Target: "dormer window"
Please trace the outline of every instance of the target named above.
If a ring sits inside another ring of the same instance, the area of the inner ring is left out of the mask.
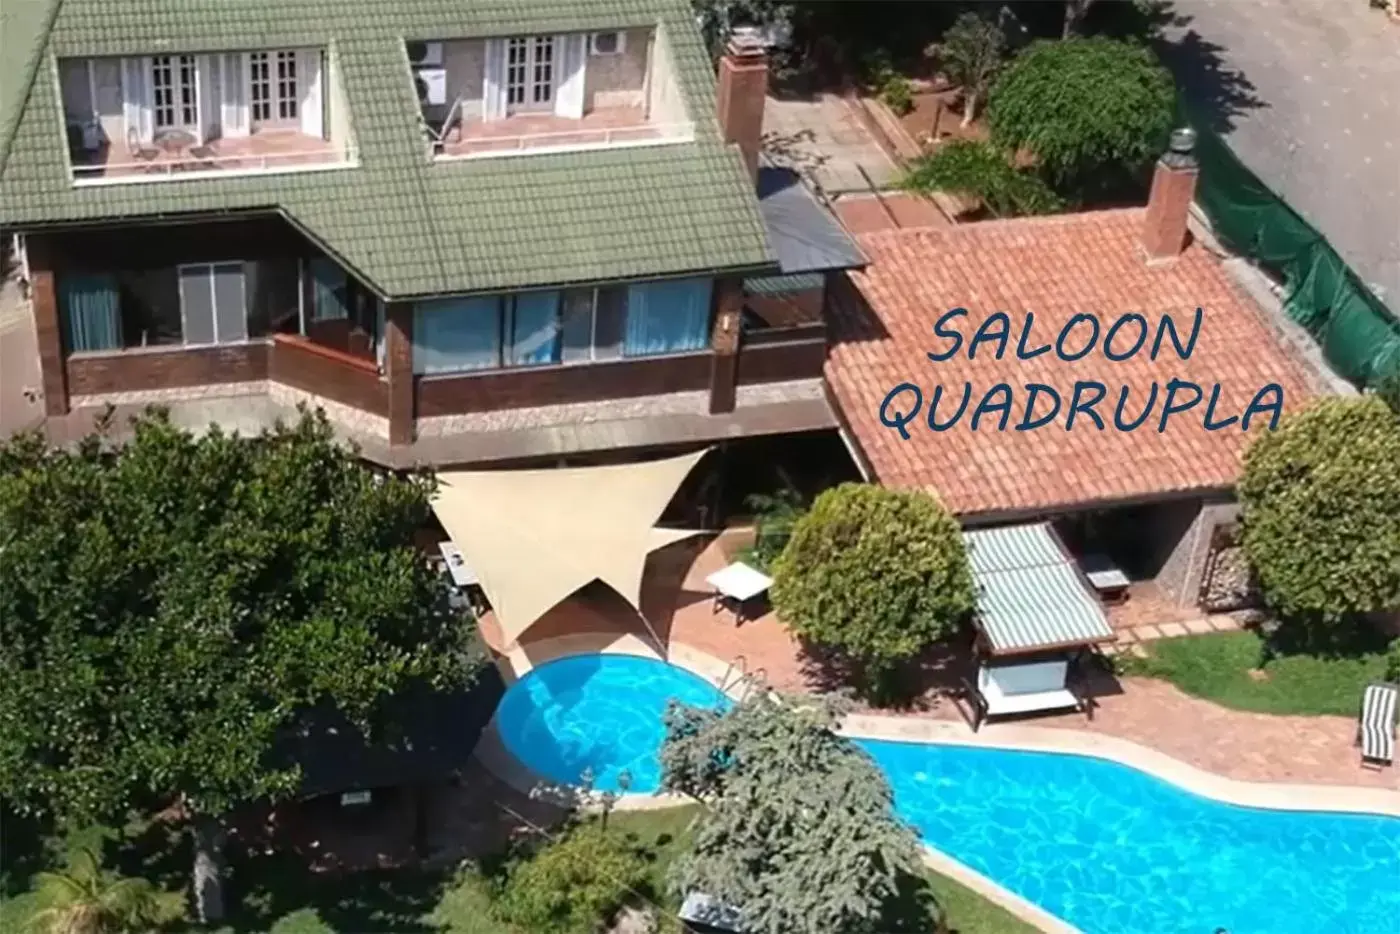
[[[225,172],[303,171],[353,164],[353,149],[343,97],[335,93],[339,71],[325,49],[308,47],[200,53],[174,51],[169,54],[60,60],[58,68],[70,162],[75,183],[94,184],[192,177]]]
[[[625,48],[624,32],[619,31],[609,31],[592,33],[590,47],[590,54],[597,56],[604,56],[621,54]]]

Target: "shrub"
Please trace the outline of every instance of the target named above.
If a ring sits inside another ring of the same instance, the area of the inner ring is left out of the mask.
[[[899,117],[914,111],[913,86],[905,76],[898,74],[890,74],[885,77],[880,85],[879,96],[881,101],[894,113]]]
[[[1396,415],[1400,417],[1400,369],[1381,378],[1376,385],[1376,393],[1391,409]]]
[[[794,489],[784,489],[773,495],[755,494],[747,498],[746,504],[755,514],[755,540],[753,546],[745,551],[743,558],[757,568],[766,572],[771,568],[772,563],[781,553],[790,539],[794,525],[805,509],[801,496]]]
[[[1324,640],[1343,631],[1360,615],[1400,607],[1400,433],[1400,422],[1380,398],[1327,398],[1286,419],[1277,430],[1259,437],[1248,450],[1238,491],[1244,506],[1244,547],[1268,602],[1282,615],[1283,626]]]
[[[617,836],[609,835],[597,822],[575,826],[569,833],[515,864],[509,872],[495,907],[502,920],[535,934],[593,934],[647,878],[644,859]]]
[[[813,643],[836,650],[859,665],[866,685],[882,692],[890,687],[887,678],[899,662],[915,657],[933,643],[952,634],[974,608],[975,594],[971,571],[957,521],[934,498],[919,492],[896,491],[873,485],[848,483],[822,493],[795,526],[790,542],[774,563],[772,597],[776,610],[797,634]]]
[[[993,142],[1009,151],[1029,150],[1035,155],[1038,166],[1061,191],[1108,187],[1105,177],[1116,183],[1125,176],[1134,177],[1161,153],[1172,125],[1175,102],[1173,81],[1150,48],[1105,38],[1076,38],[1063,41],[1031,43],[1000,75],[990,90],[987,117]]]
[[[912,162],[901,182],[901,187],[925,193],[941,191],[974,197],[980,200],[989,212],[998,217],[1031,215],[1052,213],[1063,208],[1063,201],[1033,172],[1016,169],[1004,154],[988,143],[970,140],[951,140],[938,146],[933,152]]]

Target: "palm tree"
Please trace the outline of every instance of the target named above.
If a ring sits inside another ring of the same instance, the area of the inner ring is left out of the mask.
[[[136,934],[154,929],[165,913],[167,902],[175,893],[161,893],[147,879],[127,878],[103,870],[99,852],[87,845],[73,851],[66,871],[40,873],[37,878],[38,901],[43,907],[30,922],[37,934]]]

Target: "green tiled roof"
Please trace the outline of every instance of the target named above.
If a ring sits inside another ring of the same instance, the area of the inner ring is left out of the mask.
[[[27,227],[48,223],[215,211],[278,210],[387,296],[401,297],[774,265],[752,184],[735,149],[722,141],[714,115],[714,78],[687,0],[2,0],[0,49],[0,226]],[[57,58],[178,51],[202,51],[321,45],[337,56],[359,159],[359,167],[311,172],[75,187],[69,175],[55,65]],[[426,154],[402,41],[605,29],[664,24],[683,97],[696,127],[694,142],[647,147],[432,163]]]

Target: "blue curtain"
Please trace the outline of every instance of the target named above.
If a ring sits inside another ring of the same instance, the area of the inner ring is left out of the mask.
[[[122,349],[119,293],[114,276],[106,275],[60,276],[60,298],[64,311],[69,350],[74,352]]]
[[[414,338],[414,371],[423,374],[458,372],[496,367],[500,362],[501,339],[500,300],[495,296],[427,301],[415,305]]]
[[[626,356],[636,356],[675,353],[698,350],[709,344],[709,318],[712,283],[710,279],[687,279],[636,284],[629,288],[626,332],[623,351]]]
[[[559,313],[560,293],[556,291],[522,293],[514,296],[509,350],[506,356],[510,365],[534,365],[560,362]]]
[[[318,257],[310,260],[308,265],[312,280],[312,320],[335,320],[348,318],[346,273],[330,259]]]

